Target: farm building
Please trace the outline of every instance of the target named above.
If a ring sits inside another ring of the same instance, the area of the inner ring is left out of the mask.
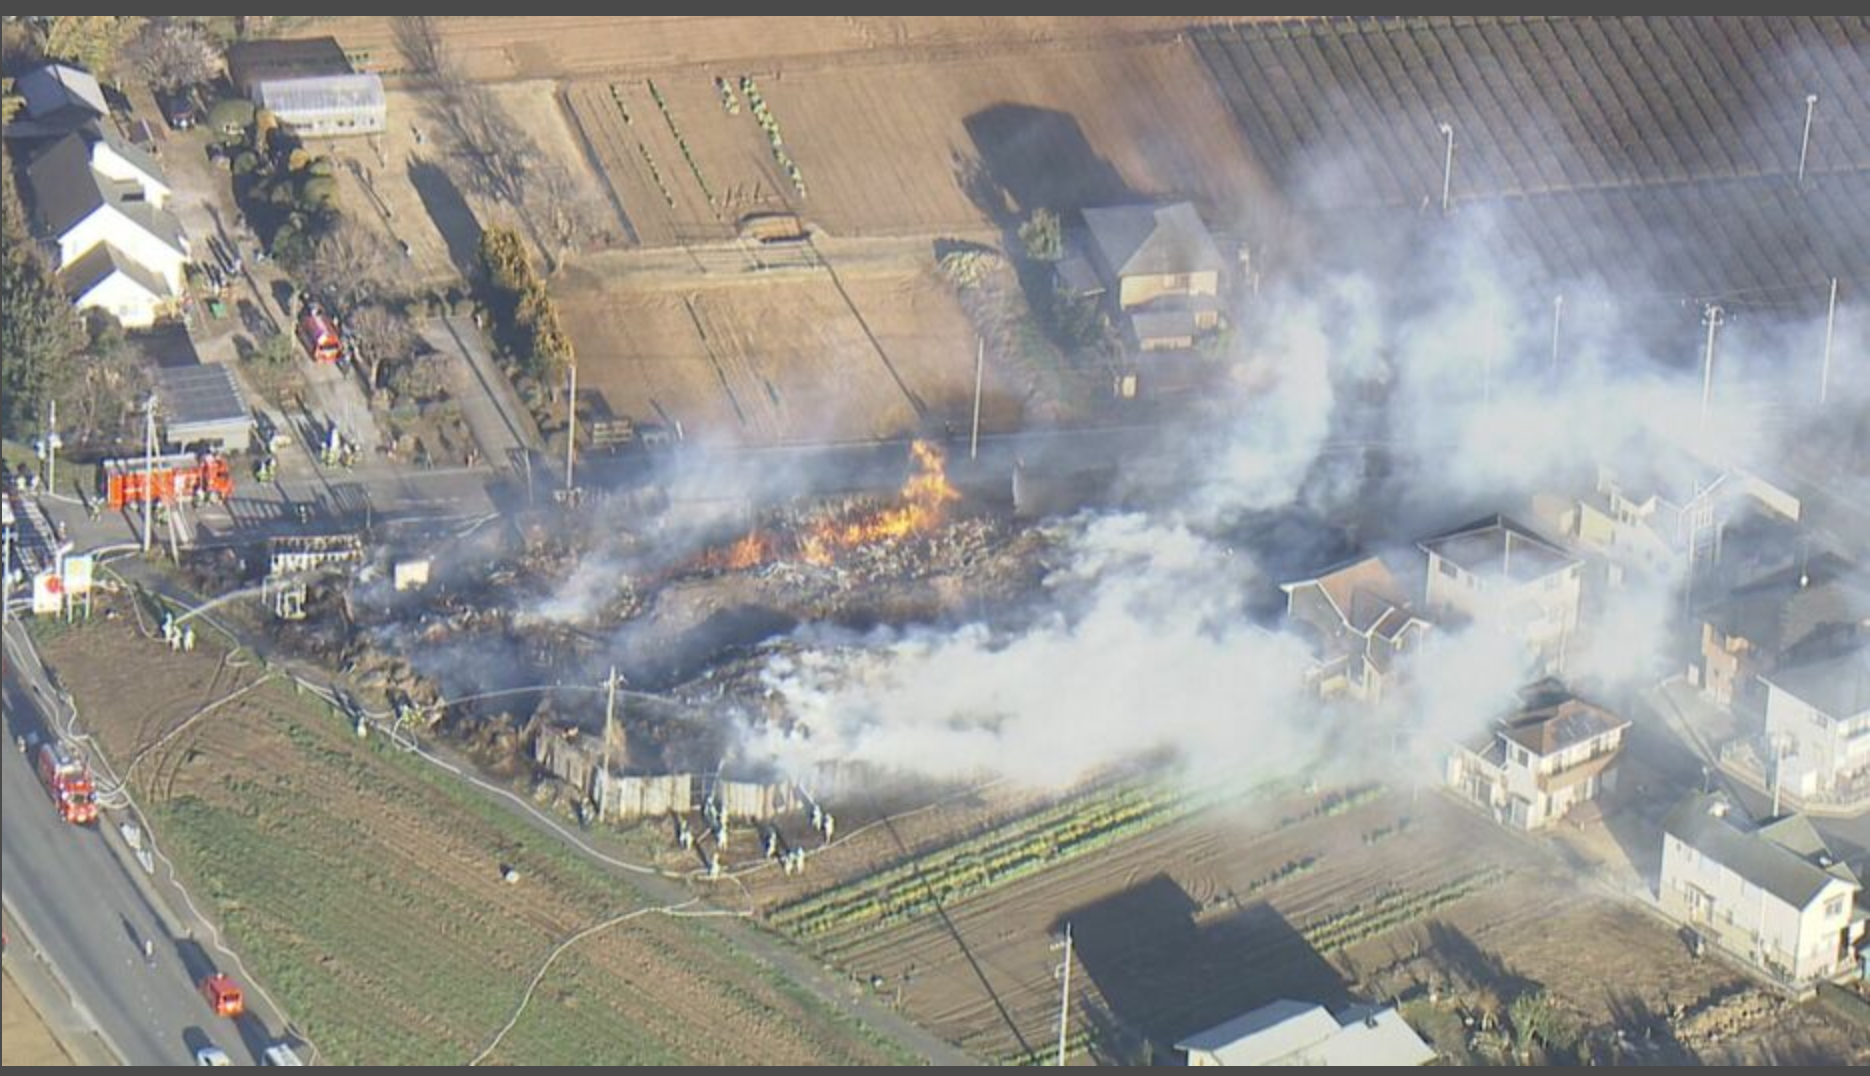
[[[1615,769],[1630,722],[1578,698],[1556,682],[1547,682],[1524,691],[1522,708],[1472,743],[1458,745],[1448,760],[1446,779],[1450,789],[1493,815],[1498,823],[1523,831],[1537,831],[1559,823],[1576,808],[1595,799],[1614,783]]]
[[[1282,585],[1288,597],[1287,619],[1295,630],[1313,642],[1315,662],[1309,679],[1326,699],[1344,694],[1371,705],[1381,702],[1402,658],[1415,650],[1434,625],[1415,612],[1411,598],[1420,588],[1380,557],[1369,557],[1315,578]]]
[[[79,308],[106,310],[130,328],[146,328],[164,315],[182,293],[190,249],[180,222],[167,208],[171,190],[160,168],[148,154],[94,126],[66,136],[37,155],[27,170],[27,184],[40,232],[56,246],[61,280]]]
[[[229,76],[238,91],[277,116],[282,123],[303,137],[316,138],[380,133],[387,127],[387,100],[380,76],[357,72],[336,40],[327,37],[287,41],[244,42],[228,50]]]
[[[1856,967],[1855,950],[1864,941],[1866,913],[1856,904],[1862,885],[1850,869],[1835,858],[1810,822],[1799,815],[1755,825],[1722,798],[1696,795],[1683,802],[1666,819],[1660,899],[1662,911],[1734,957],[1790,986],[1807,986],[1844,975]]]
[[[1441,621],[1453,617],[1485,622],[1490,627],[1510,633],[1526,645],[1544,676],[1562,676],[1580,623],[1583,580],[1582,561],[1518,523],[1499,515],[1422,542],[1421,549],[1429,556],[1426,603],[1431,614]]]
[[[1187,1054],[1189,1067],[1423,1067],[1437,1060],[1437,1055],[1394,1009],[1356,1008],[1335,1017],[1321,1006],[1292,1001],[1280,1001],[1180,1043],[1176,1049]]]
[[[355,73],[348,55],[333,37],[300,39],[244,41],[235,43],[228,48],[226,56],[229,79],[239,93],[255,101],[261,86],[267,82],[315,78]]]
[[[1166,205],[1128,205],[1084,210],[1089,261],[1127,328],[1131,344],[1142,352],[1192,349],[1199,337],[1220,327],[1220,286],[1226,263],[1200,215],[1190,203]]]
[[[166,441],[178,448],[214,447],[226,452],[244,452],[250,447],[253,419],[243,393],[231,370],[219,365],[198,365],[158,370],[156,378]]]

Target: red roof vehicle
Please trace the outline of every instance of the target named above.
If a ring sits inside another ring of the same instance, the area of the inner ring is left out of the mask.
[[[230,978],[224,975],[217,974],[203,981],[201,988],[203,994],[216,1016],[227,1018],[237,1018],[245,1013],[244,995],[239,986]]]
[[[42,783],[53,800],[55,809],[62,820],[72,825],[87,826],[95,824],[98,817],[97,799],[91,775],[83,763],[73,759],[55,744],[45,744],[40,749],[38,770]]]
[[[338,324],[320,305],[307,305],[299,320],[298,331],[300,342],[314,361],[321,363],[338,363],[344,358],[344,344]]]
[[[115,512],[152,498],[158,502],[171,503],[205,497],[226,501],[234,491],[232,471],[225,457],[213,453],[185,454],[158,457],[151,460],[131,458],[106,461],[102,466],[101,490],[110,509]]]

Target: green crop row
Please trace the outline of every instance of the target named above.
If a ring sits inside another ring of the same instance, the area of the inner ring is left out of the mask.
[[[665,97],[653,79],[646,80],[647,88],[664,118],[670,132],[688,164],[695,179],[711,207],[717,206],[716,198],[701,169]]]
[[[731,83],[726,78],[716,77],[714,83],[721,97],[724,110],[729,116],[738,116],[741,111],[740,100]]]
[[[775,161],[788,177],[802,199],[809,195],[802,173],[787,151],[783,133],[752,76],[746,75],[740,79],[740,89],[755,119],[767,136]]]
[[[660,169],[651,151],[645,143],[637,141],[637,148],[651,177],[669,208],[673,210],[677,207],[677,202]],[[620,116],[627,126],[634,127],[634,119],[625,102],[619,87],[613,84],[608,87],[612,100]]]
[[[1195,789],[1172,787],[1151,779],[1132,779],[1075,796],[936,852],[901,862],[846,885],[817,894],[776,910],[770,922],[802,938],[819,938],[842,932],[882,929],[969,899],[1163,827],[1220,804],[1277,792],[1281,785],[1246,786],[1236,782]]]
[[[1507,877],[1508,872],[1498,867],[1468,874],[1430,890],[1415,892],[1396,890],[1385,893],[1369,904],[1357,906],[1324,919],[1301,932],[1306,942],[1320,954],[1331,955],[1425,917],[1494,886]]]

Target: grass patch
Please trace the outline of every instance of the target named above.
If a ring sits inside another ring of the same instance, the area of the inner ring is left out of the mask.
[[[558,943],[578,930],[644,906],[641,895],[507,808],[380,740],[360,742],[316,701],[277,687],[259,693],[254,757],[265,762],[150,809],[151,820],[170,855],[250,966],[334,1064],[459,1064],[479,1051],[509,1017],[527,982]],[[498,1059],[525,1064],[685,1064],[716,1057],[729,1043],[711,1033],[708,1013],[673,1013],[644,981],[634,989],[597,956],[613,935],[604,935],[562,957]],[[657,932],[641,942],[657,959],[708,981],[722,1014],[801,1021],[821,1033],[807,1040],[831,1059],[862,1062],[879,1056],[830,1010],[759,963],[723,951],[698,923],[676,928],[651,917],[619,930]],[[517,891],[490,882],[502,865],[515,866],[524,880]]]

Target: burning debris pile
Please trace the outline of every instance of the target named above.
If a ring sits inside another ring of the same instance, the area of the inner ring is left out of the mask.
[[[912,445],[913,471],[894,504],[878,508],[866,501],[857,501],[801,527],[778,531],[758,528],[727,547],[707,552],[695,563],[695,570],[703,572],[742,572],[788,561],[815,567],[833,567],[854,554],[930,537],[943,528],[953,506],[963,495],[947,481],[945,452],[931,443],[918,441]]]

